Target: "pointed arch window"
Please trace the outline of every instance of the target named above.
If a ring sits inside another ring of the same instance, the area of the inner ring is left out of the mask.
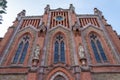
[[[61,48],[60,52],[62,53],[60,53],[61,57],[60,55],[61,62],[65,62],[65,52],[64,48],[64,44],[63,40],[60,44],[60,50]]]
[[[107,59],[103,49],[100,41],[99,40],[95,41],[97,42],[97,45],[100,52],[101,56],[103,60],[103,61],[107,61]]]
[[[13,63],[16,63],[18,59],[22,49],[23,45],[23,41],[21,41],[21,43],[19,45],[14,58]]]
[[[57,40],[55,43],[55,44],[54,57],[54,61],[56,64],[59,60],[59,53],[58,55],[59,51],[59,44]]]
[[[29,44],[28,40],[25,44],[23,51],[20,58],[19,63],[23,63],[24,60],[26,55]]]
[[[22,64],[23,63],[26,56],[29,45],[29,37],[30,36],[27,35],[23,36],[24,37],[20,40],[20,44],[19,44],[16,52],[14,57],[13,61],[14,65],[15,63],[19,63]]]
[[[91,40],[91,43],[94,54],[97,61],[97,62],[101,62],[100,56],[99,56],[97,48],[93,40]]]
[[[107,58],[105,54],[104,50],[100,41],[97,35],[92,33],[91,35],[90,33],[91,46],[93,50],[95,57],[95,58],[98,63],[103,62],[107,62]]]
[[[60,34],[58,34],[55,39],[54,48],[54,63],[62,62],[65,63],[65,45],[63,36]]]

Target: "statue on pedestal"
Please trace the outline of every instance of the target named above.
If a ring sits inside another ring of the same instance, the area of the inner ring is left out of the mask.
[[[78,49],[80,58],[85,58],[85,52],[83,46],[80,44]]]
[[[83,47],[80,43],[79,47],[78,51],[79,50],[80,61],[82,65],[82,66],[86,66],[87,64],[87,60],[85,56],[85,52]]]
[[[35,48],[34,53],[34,59],[39,59],[40,52],[40,48],[38,44]]]
[[[36,45],[35,49],[34,50],[33,58],[32,61],[32,65],[33,67],[37,67],[38,65],[40,53],[40,49],[39,45]]]

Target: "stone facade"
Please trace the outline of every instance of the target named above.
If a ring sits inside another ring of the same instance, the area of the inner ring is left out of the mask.
[[[8,74],[6,75],[0,75],[0,80],[26,80],[26,75],[16,74],[17,75],[13,74],[9,75]]]
[[[120,74],[116,73],[99,73],[97,74],[93,74],[92,77],[93,75],[93,80],[119,80],[120,78]]]
[[[106,21],[106,20],[102,14],[102,12],[96,8],[94,10],[94,14],[88,14],[86,15],[82,14],[77,14],[76,15],[74,6],[71,4],[69,8],[70,9],[64,9],[60,8],[56,9],[50,9],[50,7],[48,4],[45,8],[45,11],[43,15],[37,16],[26,16],[26,11],[24,10],[19,13],[18,14],[16,19],[13,24],[8,30],[4,37],[5,38],[0,38],[0,80],[59,80],[57,79],[64,80],[119,80],[120,78],[120,37],[112,28]],[[84,57],[80,56],[79,48],[80,44],[83,48],[82,49],[82,55],[84,55]],[[36,46],[39,46],[39,49],[35,52]],[[36,57],[34,53],[37,53]]]

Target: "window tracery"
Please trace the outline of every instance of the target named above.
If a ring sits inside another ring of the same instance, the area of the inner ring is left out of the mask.
[[[91,46],[93,50],[95,57],[96,61],[100,63],[103,62],[107,62],[107,57],[106,56],[103,48],[101,42],[96,34],[92,33],[91,35],[90,33]]]
[[[60,34],[58,34],[55,39],[54,48],[54,63],[63,62],[64,64],[65,60],[65,45],[63,36]]]
[[[24,35],[26,36],[23,36],[21,40],[18,42],[21,44],[19,44],[16,52],[14,57],[13,62],[14,64],[18,63],[22,64],[24,61],[25,57],[27,53],[27,50],[29,46],[29,39],[30,39],[29,35]]]

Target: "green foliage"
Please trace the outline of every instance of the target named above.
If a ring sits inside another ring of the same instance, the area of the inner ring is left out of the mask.
[[[1,23],[2,19],[2,16],[0,14],[0,24],[2,24],[2,21]]]
[[[0,14],[7,14],[6,13],[7,4],[6,6],[7,2],[6,0],[0,0]],[[0,24],[2,24],[1,20],[2,22],[2,16],[0,15]]]
[[[0,14],[2,14],[5,13],[3,14],[7,13],[3,10],[0,10]]]

